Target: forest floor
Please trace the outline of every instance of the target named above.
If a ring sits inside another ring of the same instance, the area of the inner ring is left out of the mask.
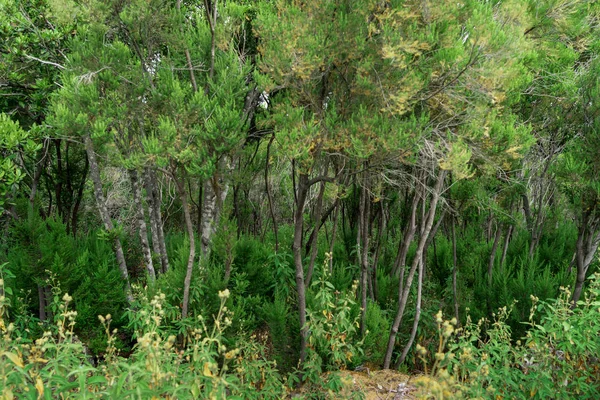
[[[345,379],[351,379],[353,390],[358,391],[363,393],[366,400],[387,400],[414,399],[415,386],[411,384],[411,380],[415,377],[391,370],[381,370],[371,371],[367,369],[363,371],[347,371],[343,372]]]
[[[362,393],[365,400],[400,400],[402,399],[411,400],[415,399],[416,387],[411,382],[415,377],[391,370],[370,370],[366,368],[364,370],[358,371],[341,371],[340,375],[345,388],[341,392],[336,395],[336,398],[343,399],[355,398],[353,395],[357,393]],[[302,394],[307,388],[302,388],[298,391],[289,394],[292,399]]]

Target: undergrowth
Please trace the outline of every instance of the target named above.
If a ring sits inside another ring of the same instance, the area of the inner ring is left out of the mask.
[[[438,341],[434,349],[418,345],[416,350],[426,369],[426,375],[416,380],[420,388],[420,397],[441,399],[462,398],[564,399],[570,398],[587,399],[600,399],[600,363],[598,357],[600,349],[600,275],[594,274],[589,280],[589,288],[584,299],[573,306],[570,289],[562,287],[558,298],[542,301],[532,295],[530,314],[526,324],[529,328],[525,336],[513,343],[511,330],[507,322],[511,311],[511,307],[503,307],[495,314],[492,321],[480,320],[476,323],[469,318],[463,328],[457,328],[455,319],[448,321],[443,319],[441,311],[435,316],[438,333]]]

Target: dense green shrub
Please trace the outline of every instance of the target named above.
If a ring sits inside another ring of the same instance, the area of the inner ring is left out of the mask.
[[[584,299],[573,308],[570,290],[564,287],[558,299],[542,301],[531,295],[532,306],[528,320],[530,328],[524,337],[515,343],[511,341],[512,332],[507,322],[510,311],[507,307],[501,309],[483,334],[484,319],[474,324],[470,319],[464,328],[455,331],[455,321],[443,321],[441,311],[436,317],[439,335],[438,347],[432,354],[433,365],[430,371],[431,375],[420,380],[424,397],[449,398],[493,398],[497,397],[546,399],[551,398],[570,398],[595,399],[600,396],[600,364],[597,357],[600,350],[600,277],[596,274],[589,279],[589,289]],[[417,350],[425,363],[431,360],[425,347],[418,346]]]

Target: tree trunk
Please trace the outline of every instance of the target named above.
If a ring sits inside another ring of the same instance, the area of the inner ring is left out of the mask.
[[[579,231],[576,247],[576,261],[577,273],[575,285],[572,297],[573,307],[575,307],[581,296],[587,273],[587,272],[592,261],[600,244],[600,232],[596,232],[596,224],[589,221],[589,215],[584,215]]]
[[[189,302],[189,295],[196,249],[195,248],[194,230],[189,207],[187,196],[184,185],[184,178],[178,179],[174,177],[175,184],[181,201],[183,210],[185,223],[190,247],[184,283],[184,292],[182,306],[182,318],[186,318],[188,314]]]
[[[336,234],[339,217],[339,198],[336,198],[335,205],[335,209],[333,219],[334,219],[333,223],[331,239],[329,250],[329,252],[331,256],[329,262],[329,270],[330,276],[333,272],[333,256],[334,246],[336,238]]]
[[[217,228],[222,206],[229,189],[228,182],[221,183],[217,171],[211,179],[207,180],[203,187],[203,192],[202,219],[201,223],[202,227],[201,238],[201,246],[202,256],[206,258],[209,254],[212,238]]]
[[[101,181],[99,167],[90,134],[84,136],[85,147],[90,167],[90,173],[94,186],[94,194],[102,222],[106,231],[114,236],[113,242],[115,250],[117,261],[125,287],[125,291],[127,299],[131,303],[133,299],[130,286],[128,272],[123,249],[120,239],[117,234],[114,234],[114,226],[110,217],[106,204]]]
[[[136,211],[136,216],[138,224],[141,248],[148,276],[151,282],[155,282],[156,276],[152,256],[148,239],[148,235],[143,203],[142,202],[142,195],[137,170],[129,170],[130,179],[132,187],[133,200]]]
[[[274,236],[275,244],[275,252],[277,253],[279,249],[278,230],[278,226],[275,214],[274,209],[273,201],[270,189],[269,177],[269,173],[270,151],[272,143],[275,138],[274,133],[271,137],[267,146],[265,168],[264,176],[265,182],[265,187],[269,206],[270,214],[272,219]]]
[[[508,249],[509,244],[510,242],[514,227],[514,225],[510,225],[507,233],[506,234],[505,240],[504,242],[502,254],[500,262],[500,268],[503,269]]]
[[[404,236],[400,242],[399,250],[395,261],[393,271],[393,275],[401,274],[401,283],[403,278],[405,263],[406,265],[406,259],[410,245],[412,242],[417,229],[416,218],[417,210],[420,200],[420,196],[416,190],[415,192],[411,209],[410,220],[406,230]]]
[[[405,360],[407,355],[415,340],[420,320],[422,300],[423,273],[423,260],[420,261],[418,270],[417,293],[416,308],[415,315],[411,332],[409,339],[402,352],[400,357],[395,365],[396,370]]]
[[[457,248],[455,226],[455,219],[453,216],[452,220],[452,224],[451,228],[452,234],[452,252],[453,262],[452,283],[453,297],[454,311],[454,315],[458,324],[460,320],[459,315],[459,306],[457,288],[457,271],[458,267],[457,258]]]
[[[309,182],[308,175],[304,174],[300,174],[298,180],[296,198],[296,208],[294,214],[294,235],[292,248],[294,257],[296,286],[298,297],[298,307],[301,337],[300,352],[300,365],[302,366],[306,358],[306,354],[308,335],[308,328],[306,325],[306,299],[304,273],[302,261],[302,247],[303,225],[303,213],[309,186]]]
[[[64,214],[62,198],[62,189],[64,177],[62,162],[61,139],[53,139],[55,145],[56,151],[56,155],[57,169],[55,187],[54,186],[56,201],[56,207],[57,215],[63,218]]]
[[[320,222],[314,225],[308,240],[305,245],[305,254],[309,254],[311,252],[311,248],[313,241],[314,236],[315,236],[317,231],[320,230],[334,210],[335,210],[339,201],[338,197],[331,206],[323,213],[321,213]]]
[[[369,264],[368,260],[369,248],[369,233],[370,211],[370,198],[367,179],[366,175],[365,177],[361,194],[360,217],[359,231],[361,232],[362,243],[361,244],[361,279],[360,283],[361,301],[361,317],[360,324],[361,336],[364,337],[366,333],[367,292],[368,288]]]
[[[498,246],[502,233],[502,227],[498,222],[496,230],[495,236],[488,263],[488,286],[491,287],[493,278],[493,270],[496,253]]]
[[[146,168],[144,178],[149,209],[149,217],[151,222],[151,226],[154,252],[160,256],[161,266],[161,272],[166,273],[169,269],[169,263],[163,227],[161,208],[161,198],[157,186],[157,180],[156,173],[149,168]]]
[[[392,355],[395,344],[396,336],[400,327],[410,291],[415,272],[419,264],[422,260],[423,251],[434,222],[436,210],[446,173],[444,170],[440,170],[438,174],[436,184],[433,191],[428,214],[424,229],[423,234],[420,238],[407,280],[399,300],[398,309],[391,329],[384,361],[383,369],[389,369]]]
[[[309,287],[313,275],[315,262],[318,251],[318,232],[319,232],[322,209],[323,198],[326,184],[325,182],[321,182],[315,208],[314,215],[315,226],[312,234],[309,240],[310,244],[311,251],[309,263],[305,281],[305,285]],[[327,174],[327,167],[324,173]]]

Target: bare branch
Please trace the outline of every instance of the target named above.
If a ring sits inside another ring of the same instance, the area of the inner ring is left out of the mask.
[[[43,64],[51,65],[63,70],[66,69],[65,67],[57,63],[50,61],[40,59],[36,57],[32,56],[26,54],[25,57],[39,62]]]

